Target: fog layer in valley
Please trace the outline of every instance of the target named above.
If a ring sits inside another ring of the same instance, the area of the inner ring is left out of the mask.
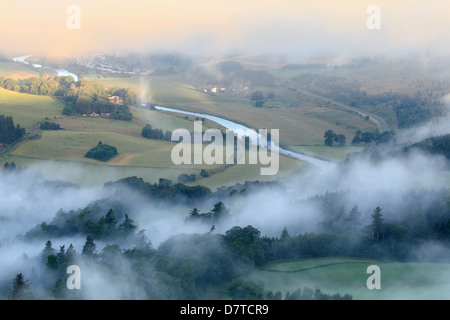
[[[402,157],[389,157],[376,163],[363,157],[348,165],[341,166],[325,174],[314,172],[290,177],[282,181],[264,186],[248,188],[246,195],[241,197],[227,197],[194,204],[156,202],[132,190],[99,187],[81,188],[73,184],[46,180],[38,169],[27,169],[1,173],[0,194],[1,240],[0,252],[1,284],[6,285],[18,271],[29,275],[33,273],[45,273],[38,262],[46,240],[51,240],[55,249],[73,244],[77,252],[81,251],[86,238],[82,236],[34,240],[24,240],[23,235],[38,224],[51,221],[59,210],[70,211],[84,208],[96,200],[108,199],[122,203],[126,212],[136,224],[139,230],[144,229],[153,246],[157,247],[171,236],[186,233],[208,233],[211,229],[211,225],[199,223],[186,223],[185,218],[194,206],[201,211],[208,211],[216,200],[222,200],[230,211],[230,218],[214,226],[213,233],[224,233],[234,226],[251,225],[261,231],[262,236],[279,237],[285,226],[291,235],[309,232],[321,232],[324,219],[330,215],[314,202],[306,201],[314,196],[337,192],[339,200],[336,205],[341,212],[348,213],[356,205],[362,214],[360,227],[370,224],[371,214],[376,206],[383,208],[386,221],[395,221],[403,217],[396,216],[408,201],[406,195],[408,191],[425,189],[438,190],[448,182],[448,162],[445,158],[416,151]],[[85,298],[95,298],[117,299],[125,296],[144,297],[139,286],[134,286],[135,275],[127,275],[127,261],[123,260],[122,276],[112,281],[109,274],[96,265],[84,265],[85,275]],[[438,261],[450,252],[443,246],[429,242],[421,245],[410,257],[420,261]],[[106,245],[114,242],[96,241],[98,253]],[[125,249],[134,246],[130,240],[119,244]],[[425,199],[423,207],[432,206],[434,199]]]

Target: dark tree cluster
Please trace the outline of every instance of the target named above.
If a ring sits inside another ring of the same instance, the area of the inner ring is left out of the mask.
[[[156,129],[158,128],[153,129],[151,125],[147,123],[143,128],[141,132],[141,136],[145,138],[150,139],[162,140],[171,141],[172,132],[168,130],[164,133],[161,129]]]
[[[209,199],[212,195],[212,191],[208,188],[200,185],[192,186],[188,186],[181,183],[173,184],[171,180],[165,179],[160,179],[158,183],[153,184],[146,182],[141,178],[139,178],[134,176],[121,179],[115,182],[104,183],[106,188],[112,188],[120,190],[121,187],[129,188],[142,194],[147,197],[156,201],[185,203],[197,203]]]
[[[96,160],[105,162],[108,161],[114,157],[119,154],[118,153],[117,148],[114,147],[107,144],[103,144],[100,140],[97,145],[91,149],[86,153],[85,157]]]
[[[90,236],[96,239],[108,240],[109,239],[120,240],[132,235],[137,227],[132,219],[126,214],[120,213],[116,218],[116,213],[111,207],[105,215],[102,215],[101,208],[93,206],[80,210],[67,212],[60,210],[51,222],[43,222],[32,229],[25,234],[25,239],[44,238],[56,238],[66,236],[72,236],[79,235]],[[122,219],[121,223],[117,220]]]
[[[0,147],[5,144],[10,144],[22,138],[25,134],[25,129],[23,128],[18,124],[15,125],[14,122],[13,117],[9,116],[0,115]]]
[[[414,144],[403,149],[403,152],[407,153],[414,149],[419,149],[428,152],[432,154],[440,154],[444,156],[450,161],[450,133],[445,135],[437,136],[428,138]]]
[[[53,131],[59,130],[63,130],[63,128],[61,128],[59,124],[52,122],[46,121],[42,123],[41,122],[40,129],[43,130],[55,130]]]
[[[264,105],[265,101],[265,97],[263,92],[259,90],[255,91],[251,94],[251,100],[254,101],[255,101],[255,106],[257,107],[261,107]]]
[[[337,134],[332,131],[334,130],[327,130],[324,134],[324,144],[328,146],[332,146],[335,142],[338,146],[344,146],[346,143],[346,136],[342,134]]]
[[[377,143],[375,144],[386,143],[394,139],[395,135],[393,131],[386,131],[382,133],[376,132],[366,131],[362,132],[361,130],[357,130],[357,131],[351,143],[352,145],[369,144],[373,142]]]
[[[284,294],[280,291],[273,292],[273,291],[264,289],[264,283],[251,280],[246,280],[238,278],[229,283],[227,290],[229,297],[233,300],[353,300],[352,296],[348,294],[342,295],[338,293],[332,295],[323,293],[319,288],[314,290],[308,287],[300,288],[291,292],[289,291]]]
[[[185,220],[187,222],[200,222],[212,224],[219,223],[223,220],[229,218],[230,215],[228,210],[223,202],[219,201],[220,202],[215,203],[213,209],[205,213],[201,213],[197,208],[193,208],[189,213]]]
[[[425,122],[432,118],[432,114],[429,108],[425,106],[427,102],[425,100],[420,94],[416,94],[414,97],[403,95],[401,96],[392,103],[393,109],[397,117],[398,122],[398,126],[400,129],[412,127]]]
[[[191,183],[196,181],[196,175],[194,174],[180,174],[177,179],[179,183]]]

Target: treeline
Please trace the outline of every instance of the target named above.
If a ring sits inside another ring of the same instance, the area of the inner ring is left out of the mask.
[[[53,131],[59,130],[63,130],[63,128],[61,128],[59,124],[52,122],[46,121],[40,124],[40,129],[43,130],[55,130]]]
[[[372,142],[374,142],[377,144],[385,143],[390,141],[395,137],[395,133],[392,131],[385,131],[381,133],[378,132],[366,131],[357,130],[355,135],[351,143],[353,145],[368,144]]]
[[[214,225],[230,217],[230,214],[224,203],[221,201],[215,203],[213,208],[209,212],[201,213],[197,208],[193,208],[189,213],[185,220],[187,222],[200,222]]]
[[[396,115],[398,123],[398,126],[400,129],[413,127],[414,126],[428,121],[432,118],[432,114],[429,108],[425,106],[430,103],[429,97],[423,95],[418,91],[414,97],[403,94],[404,95],[397,95],[395,99],[390,102]]]
[[[450,159],[450,134],[449,134],[427,138],[411,145],[403,147],[395,145],[396,140],[395,137],[395,133],[391,131],[387,131],[380,135],[375,133],[368,135],[360,134],[356,133],[354,140],[358,138],[359,143],[351,143],[355,145],[368,142],[365,141],[375,141],[377,143],[370,146],[361,152],[348,154],[345,163],[349,166],[359,160],[367,161],[368,160],[375,164],[383,160],[397,158],[405,158],[414,150],[420,150],[431,155],[443,155],[446,159]],[[388,152],[382,147],[377,146],[383,142],[388,142],[390,141],[394,142],[394,146]],[[370,139],[366,140],[363,136],[370,137]]]
[[[361,130],[357,130],[354,137],[351,142],[352,145],[370,144],[370,143],[374,142],[377,144],[386,143],[394,139],[395,135],[394,131],[386,131],[382,133],[377,132],[367,131],[362,132]],[[336,134],[332,129],[325,131],[324,136],[324,144],[328,146],[335,144],[339,146],[344,146],[346,143],[346,136],[342,134]]]
[[[157,128],[153,129],[152,128],[150,124],[146,124],[143,128],[141,132],[141,136],[145,138],[150,139],[162,140],[171,141],[172,132],[168,130],[164,134],[162,130]]]
[[[381,192],[376,198],[386,199],[386,208],[376,207],[370,214],[370,224],[367,224],[367,212],[363,212],[356,206],[347,211],[345,209],[345,202],[346,192],[329,193],[311,198],[307,201],[319,207],[324,214],[320,227],[322,234],[307,233],[299,236],[291,244],[291,254],[299,258],[335,256],[347,256],[385,259],[401,261],[414,259],[415,248],[428,241],[440,243],[444,246],[450,246],[450,235],[443,226],[450,226],[450,190],[423,190],[405,191],[402,195],[402,204],[389,204],[389,199],[393,197],[387,192]]]
[[[174,183],[170,180],[161,178],[158,182],[153,184],[146,182],[141,178],[134,176],[121,179],[115,182],[109,182],[105,183],[105,188],[112,188],[119,189],[122,187],[130,188],[133,190],[137,191],[150,199],[157,201],[161,201],[175,203],[175,202],[180,203],[186,202],[187,203],[195,203],[209,199],[213,192],[208,188],[200,185],[194,186],[187,186],[181,183]]]
[[[308,287],[304,287],[303,290],[299,288],[291,292],[289,291],[284,294],[280,291],[273,292],[273,291],[264,289],[264,282],[262,282],[237,278],[230,283],[227,287],[228,296],[233,300],[352,300],[352,296],[348,294],[342,295],[338,293],[332,295],[323,293],[320,289],[312,289]]]
[[[347,199],[346,192],[328,193],[305,200],[324,212],[319,231],[291,234],[285,227],[278,237],[263,236],[258,229],[250,225],[233,227],[221,234],[214,233],[214,225],[230,219],[229,213],[224,203],[217,202],[210,211],[202,213],[194,208],[188,214],[186,223],[201,222],[211,227],[210,232],[198,234],[178,234],[170,237],[155,248],[143,230],[127,215],[127,211],[121,203],[101,200],[82,210],[66,212],[61,209],[50,223],[42,223],[23,236],[25,240],[48,239],[42,252],[38,254],[40,266],[45,272],[35,273],[21,269],[21,276],[14,280],[26,284],[27,276],[31,283],[44,284],[44,288],[25,287],[23,295],[8,283],[11,299],[24,297],[64,299],[83,299],[82,293],[67,289],[65,285],[68,276],[65,268],[70,264],[82,264],[88,261],[90,266],[117,279],[126,279],[127,283],[132,282],[135,291],[123,293],[121,298],[126,299],[138,297],[144,299],[200,299],[210,288],[226,284],[226,291],[231,299],[352,299],[349,295],[327,295],[308,287],[285,293],[266,291],[261,283],[243,280],[249,272],[276,260],[289,259],[302,259],[341,256],[406,261],[414,259],[414,253],[421,244],[430,241],[450,247],[450,195],[448,190],[432,191],[421,190],[407,192],[403,196],[402,206],[384,207],[377,206],[370,213],[370,218],[355,206],[349,211],[344,210]],[[79,235],[87,237],[81,253],[77,253],[72,245],[60,247],[59,251],[52,248],[52,239]],[[144,190],[154,186],[135,179],[131,179]],[[162,180],[159,187],[167,193],[170,182]],[[133,239],[133,244],[122,247],[124,238]],[[95,244],[100,241],[105,245],[99,253]]]
[[[0,114],[0,142],[1,146],[4,144],[10,144],[22,138],[25,134],[25,129],[23,128],[18,124],[15,125],[14,122],[13,118],[10,116],[6,116],[2,114],[1,116]]]
[[[379,206],[374,208],[372,212],[362,212],[356,204],[349,211],[345,210],[349,193],[345,192],[328,193],[305,200],[303,204],[320,209],[323,215],[318,227],[319,232],[308,232],[291,237],[286,227],[278,238],[272,237],[260,237],[260,231],[250,226],[244,227],[233,227],[225,233],[228,240],[235,244],[237,251],[242,253],[241,259],[250,261],[258,267],[275,260],[288,259],[303,259],[336,256],[342,256],[394,260],[398,261],[413,260],[415,248],[428,241],[432,241],[450,247],[450,192],[444,189],[437,191],[429,191],[425,190],[404,192],[402,205],[395,205],[395,213],[389,206],[386,212]],[[230,217],[229,213],[223,203],[218,202],[210,212],[202,213],[196,208],[191,209],[186,219],[186,223],[201,222],[208,226],[216,225]],[[378,196],[388,199],[390,194],[386,193]],[[296,226],[291,224],[290,228],[295,230]],[[242,236],[249,240],[241,241]]]
[[[110,274],[116,279],[126,279],[126,283],[133,283],[133,291],[121,291],[120,299],[198,299],[204,297],[205,292],[220,284],[225,284],[230,299],[264,299],[275,300],[283,297],[282,292],[263,291],[263,284],[240,280],[257,264],[263,263],[264,249],[261,245],[264,241],[258,230],[250,226],[244,228],[234,227],[223,234],[215,234],[211,232],[200,234],[179,234],[171,237],[155,248],[143,229],[136,232],[137,228],[133,225],[133,231],[128,235],[134,239],[132,247],[123,248],[117,243],[120,235],[108,236],[116,232],[114,214],[111,210],[107,214],[95,223],[95,230],[101,223],[103,232],[107,237],[96,237],[88,235],[80,253],[77,252],[72,244],[60,246],[59,251],[54,248],[51,240],[47,240],[42,251],[36,254],[35,264],[29,267],[35,270],[45,270],[45,272],[19,272],[13,279],[13,285],[7,284],[10,299],[84,299],[83,290],[68,290],[66,284],[68,276],[66,270],[69,265],[83,265],[88,262],[91,269],[102,273],[106,279]],[[285,300],[304,299],[352,299],[349,295],[328,295],[308,288],[283,294]],[[100,252],[97,248],[96,239],[108,240]],[[75,217],[65,217],[64,221],[74,221],[77,216],[85,221],[90,221],[81,213]],[[115,287],[120,288],[121,283],[116,283]],[[34,287],[26,284],[33,283]],[[63,214],[58,214],[60,219]]]
[[[195,174],[190,174],[182,173],[184,174],[180,174],[177,179],[179,183],[191,183],[196,181],[197,177],[197,175]],[[201,169],[199,176],[203,178],[209,177],[209,172],[204,169]]]
[[[0,78],[0,86],[6,89],[18,92],[36,95],[44,95],[59,98],[65,102],[66,106],[63,111],[63,115],[71,115],[76,114],[78,115],[95,113],[100,114],[109,114],[110,118],[122,120],[132,120],[132,114],[127,105],[135,105],[136,101],[136,95],[132,90],[123,88],[116,88],[108,89],[94,81],[84,80],[75,81],[72,76],[63,76],[57,77],[40,78],[34,77],[22,80]],[[122,101],[121,105],[109,101],[109,96],[118,96]]]
[[[444,156],[450,161],[450,134],[445,135],[437,136],[428,138],[414,144],[403,149],[403,152],[407,153],[414,149],[420,149],[432,154],[440,154]]]
[[[96,204],[87,207],[81,210],[67,212],[63,210],[58,211],[52,221],[48,222],[43,222],[27,232],[24,236],[26,240],[45,238],[55,238],[69,236],[78,236],[76,235],[90,236],[94,239],[99,239],[103,240],[114,239],[114,241],[119,241],[133,234],[137,226],[135,224],[133,220],[129,218],[128,214],[124,213],[120,209],[116,215],[116,211],[111,207],[104,216],[102,207]],[[118,219],[123,220],[119,225]]]

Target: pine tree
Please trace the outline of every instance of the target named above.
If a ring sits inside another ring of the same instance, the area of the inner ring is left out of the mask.
[[[104,221],[106,226],[107,236],[113,236],[114,230],[115,232],[117,222],[115,216],[113,209],[110,209],[106,215]]]
[[[28,280],[25,280],[24,274],[20,273],[18,274],[17,274],[13,280],[13,289],[8,292],[8,299],[11,300],[19,300],[26,299],[30,296],[28,291],[29,287]]]
[[[94,258],[97,256],[96,251],[96,246],[93,240],[93,238],[92,236],[88,236],[82,250],[82,255],[86,257],[93,258]]]
[[[53,297],[57,299],[65,299],[66,297],[67,291],[67,287],[63,280],[62,279],[58,279],[52,292]]]
[[[148,253],[152,251],[153,250],[151,241],[148,238],[145,234],[145,230],[143,229],[137,233],[134,243],[134,248],[145,253]]]
[[[60,250],[58,254],[57,255],[57,260],[58,264],[63,265],[65,264],[66,260],[65,245],[61,246],[60,245]]]
[[[377,240],[378,241],[382,240],[382,235],[384,231],[384,219],[383,215],[382,210],[378,205],[374,210],[371,216],[372,216],[372,225],[371,223],[372,234],[373,238]]]
[[[286,227],[284,227],[281,235],[280,238],[281,241],[290,239],[291,237]]]
[[[58,259],[56,255],[49,255],[47,259],[47,263],[46,266],[49,270],[57,270],[58,268]]]
[[[47,263],[48,257],[55,254],[55,250],[52,246],[52,242],[49,240],[48,240],[45,245],[45,247],[41,253],[41,259],[43,263]]]
[[[66,252],[65,257],[65,262],[69,265],[75,262],[77,255],[76,251],[73,245],[71,244],[70,243],[69,247]]]
[[[129,218],[129,217],[126,213],[125,215],[125,219],[123,223],[119,225],[120,234],[124,236],[128,236],[129,235],[136,229],[136,225],[135,225],[133,220]]]

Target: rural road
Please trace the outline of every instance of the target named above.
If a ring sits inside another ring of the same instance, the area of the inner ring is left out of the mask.
[[[6,154],[7,153],[12,150],[16,147],[21,143],[28,140],[33,137],[37,135],[40,128],[41,123],[39,122],[32,128],[35,130],[26,136],[14,142],[10,145],[1,151],[0,150],[0,155]]]
[[[355,107],[349,106],[342,103],[313,93],[308,91],[296,88],[289,87],[285,87],[291,90],[294,90],[303,94],[311,96],[316,98],[336,105],[349,110],[354,111],[364,116],[368,116],[372,121],[376,123],[379,128],[380,132],[382,133],[386,131],[389,131],[389,127],[385,121],[381,118],[380,117],[370,113],[362,110]]]

